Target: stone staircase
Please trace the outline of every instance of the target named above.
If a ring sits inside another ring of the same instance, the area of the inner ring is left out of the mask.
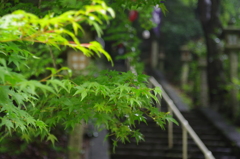
[[[219,116],[207,110],[199,109],[192,110],[188,111],[184,104],[176,93],[167,82],[162,74],[156,71],[155,72],[147,71],[149,74],[153,75],[157,78],[174,102],[178,107],[184,117],[209,150],[212,152],[215,159],[240,159],[240,136],[238,132],[232,127],[227,124],[218,124],[223,121]],[[174,124],[173,127],[173,143],[174,141],[173,148],[169,149],[168,146],[168,135],[167,124],[166,126],[166,130],[163,130],[152,121],[153,120],[148,119],[148,126],[144,123],[139,124],[138,127],[144,136],[145,140],[137,144],[135,140],[133,140],[129,143],[119,143],[115,150],[115,153],[111,153],[110,156],[111,159],[182,159],[182,130],[181,125],[178,126]],[[205,159],[204,155],[198,147],[190,136],[188,136],[188,159]],[[162,99],[161,107],[161,111],[167,112],[167,108],[166,104]],[[218,121],[209,120],[213,116]],[[228,128],[231,133],[226,133]]]
[[[174,144],[172,149],[168,148],[168,137],[167,125],[165,130],[163,130],[159,127],[150,119],[148,121],[148,125],[142,123],[137,127],[141,130],[146,140],[136,144],[135,140],[131,140],[131,143],[127,143],[125,144],[119,143],[115,153],[111,153],[111,159],[182,159],[182,131],[181,126],[174,125],[173,130],[174,134]],[[211,124],[200,111],[196,110],[192,110],[188,112],[182,112],[184,117],[189,123],[200,138],[204,143],[209,150],[212,151],[213,155],[216,159],[240,159],[240,156],[237,155],[237,151],[229,141],[222,135],[220,131]],[[204,156],[192,139],[188,135],[188,159],[204,159]],[[162,111],[166,110],[166,106]]]

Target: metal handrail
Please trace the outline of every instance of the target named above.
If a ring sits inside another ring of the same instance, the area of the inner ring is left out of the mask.
[[[150,85],[151,83],[154,87],[158,87],[162,90],[161,94],[164,100],[167,102],[168,106],[168,110],[170,115],[175,114],[179,121],[182,125],[183,135],[182,133],[183,141],[183,151],[182,158],[184,159],[188,159],[187,146],[188,142],[187,141],[187,134],[188,132],[193,139],[204,155],[205,157],[205,159],[215,159],[215,158],[212,154],[212,152],[208,150],[208,149],[195,132],[189,124],[187,120],[186,120],[170,98],[167,94],[163,88],[157,81],[154,77],[150,77],[149,79]],[[168,137],[168,144],[169,148],[172,148],[173,146],[173,124],[174,123],[170,122],[168,124],[168,132],[169,130]],[[130,63],[131,59],[126,59],[126,64],[128,68],[126,68],[136,75],[137,73],[135,69]],[[160,100],[161,100],[160,96],[158,97],[159,103],[157,103],[157,106],[160,110]]]
[[[205,159],[215,159],[215,158],[212,154],[212,152],[207,149],[207,148],[195,132],[189,124],[187,120],[186,120],[178,109],[170,98],[164,90],[162,86],[158,83],[154,77],[150,77],[149,80],[151,84],[155,87],[159,87],[162,91],[162,95],[163,99],[167,102],[170,114],[170,116],[173,112],[175,114],[179,121],[182,125],[183,131],[183,156],[182,154],[183,159],[187,159],[188,158],[187,153],[187,134],[188,132],[197,145],[203,153],[205,157]],[[172,122],[169,122],[168,128],[169,128],[168,140],[169,148],[172,148],[173,146],[173,127]]]

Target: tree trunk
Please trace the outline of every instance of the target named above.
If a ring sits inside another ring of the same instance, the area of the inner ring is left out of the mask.
[[[71,133],[69,137],[69,141],[68,146],[69,150],[69,154],[68,158],[71,159],[82,159],[83,154],[82,150],[83,146],[83,137],[84,129],[83,122],[80,123],[82,124],[76,124],[75,128],[74,129]]]
[[[68,145],[69,149],[69,159],[82,159],[84,158],[83,153],[83,149],[82,151],[83,146],[83,142],[84,128],[84,123],[83,119],[80,124],[76,124],[73,131],[71,133],[69,137],[69,141]],[[85,33],[83,37],[81,37],[80,41],[83,43],[88,43],[93,40],[93,33],[85,26],[83,26],[84,28]],[[80,69],[80,70],[76,69],[74,73],[75,73],[74,76],[80,76],[75,72],[78,72],[82,69],[85,69],[83,68]],[[70,66],[69,66],[70,68],[72,67]],[[85,72],[86,74],[88,73],[86,72]],[[86,66],[85,64],[84,66]]]
[[[204,33],[205,38],[207,47],[207,60],[208,64],[207,68],[208,80],[209,93],[210,103],[210,107],[217,110],[225,110],[226,108],[227,99],[226,82],[226,77],[224,73],[223,64],[222,60],[221,59],[221,53],[219,45],[220,43],[220,39],[219,39],[222,33],[222,26],[219,18],[220,14],[220,4],[221,0],[198,0],[198,6],[199,16],[202,26]]]

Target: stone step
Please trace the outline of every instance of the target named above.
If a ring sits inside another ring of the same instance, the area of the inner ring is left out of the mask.
[[[142,158],[154,159],[158,158],[159,159],[163,158],[164,159],[182,159],[182,127],[175,124],[173,124],[173,133],[174,141],[173,139],[174,144],[172,149],[168,149],[168,128],[166,124],[164,131],[152,121],[153,120],[148,119],[148,124],[141,123],[137,126],[144,135],[145,141],[141,142],[137,145],[135,139],[130,139],[131,143],[127,144],[119,144],[116,150],[116,154],[113,154],[111,159],[144,159]],[[193,111],[193,112],[182,113],[188,121],[190,125],[198,135],[204,143],[208,149],[212,152],[216,159],[238,159],[233,155],[233,151],[230,144],[227,142],[225,140],[216,128],[211,124],[203,117],[199,114]],[[188,134],[188,153],[189,159],[204,159],[204,156],[196,144]]]
[[[168,155],[151,156],[147,156],[133,155],[114,155],[110,158],[113,159],[182,159],[182,154],[170,154]],[[204,156],[202,155],[200,156],[196,156],[192,157],[192,156],[187,159],[204,159]],[[235,159],[237,158],[233,158],[231,159]]]
[[[118,151],[116,152],[123,151],[132,151],[130,152],[137,151],[142,151],[140,152],[147,151],[158,151],[165,152],[169,151],[172,152],[176,152],[181,153],[182,151],[182,146],[180,145],[176,145],[171,149],[168,148],[168,146],[159,144],[146,144],[140,143],[139,145],[129,144],[122,144],[118,145],[117,149]],[[232,149],[228,147],[212,147],[211,150],[213,154],[230,154],[232,153]],[[200,149],[196,146],[190,146],[192,147],[188,147],[188,152],[191,153],[201,153]]]
[[[157,133],[149,132],[145,132],[144,134],[144,138],[146,139],[151,138],[155,139],[168,140],[168,135],[166,131]],[[204,140],[211,141],[215,141],[222,140],[222,137],[218,135],[206,134],[202,134],[198,136],[202,139],[200,140],[206,141]],[[173,135],[174,140],[181,140],[182,138],[182,132],[175,132]],[[191,138],[188,134],[188,140],[192,139]]]

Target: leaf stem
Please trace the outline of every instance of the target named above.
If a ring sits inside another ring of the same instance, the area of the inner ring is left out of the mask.
[[[54,55],[50,46],[48,45],[50,56],[51,54],[51,58],[53,63],[53,67],[57,70],[56,59],[54,56]]]

